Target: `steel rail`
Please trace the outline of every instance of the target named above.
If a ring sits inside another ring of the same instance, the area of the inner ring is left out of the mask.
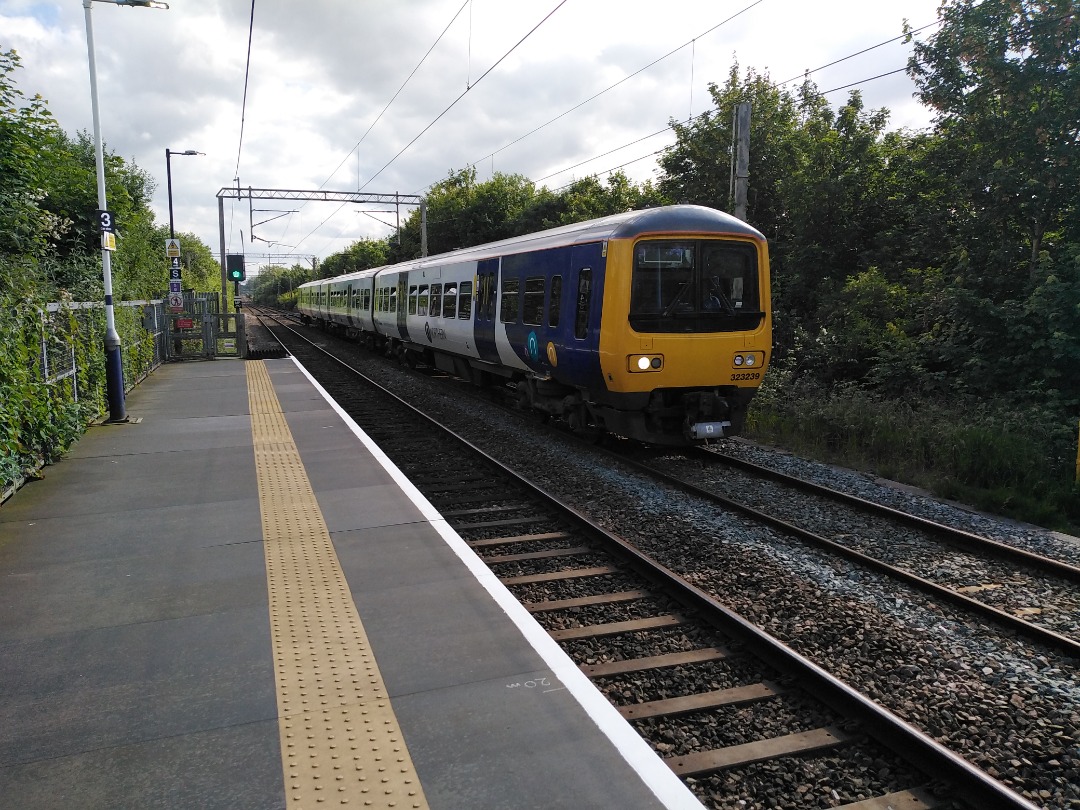
[[[990,552],[1007,559],[1016,560],[1075,582],[1080,582],[1080,567],[1019,548],[872,501],[741,459],[703,448],[690,448],[690,456],[730,465],[762,477],[766,477],[815,494],[848,504],[865,511],[878,513],[918,529],[939,535],[964,548]]]
[[[938,598],[955,604],[992,620],[1033,640],[1069,655],[1080,657],[1080,641],[1037,625],[907,571],[848,547],[738,501],[700,487],[618,453],[600,449],[597,450],[619,460],[692,495],[714,502],[759,522],[891,577],[916,586]]]
[[[678,600],[700,612],[706,621],[723,632],[739,639],[759,657],[780,671],[793,674],[809,686],[807,691],[846,717],[858,719],[870,735],[928,774],[952,782],[961,796],[975,806],[995,810],[1038,810],[1036,806],[983,771],[826,671],[664,566],[484,451],[467,439],[416,408],[331,353],[313,343],[286,324],[286,329],[403,406],[438,430],[453,438],[535,497],[559,513],[565,519],[610,549],[646,578],[661,585]]]

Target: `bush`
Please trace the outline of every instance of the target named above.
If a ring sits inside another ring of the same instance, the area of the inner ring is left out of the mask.
[[[886,399],[849,384],[827,389],[808,382],[795,383],[781,370],[770,370],[759,397],[753,402],[747,424],[747,437],[806,455],[928,489],[938,496],[959,500],[985,510],[1052,528],[1075,532],[1080,525],[1080,491],[1075,480],[1077,433],[1075,421],[1053,405],[1020,407],[1001,401]]]

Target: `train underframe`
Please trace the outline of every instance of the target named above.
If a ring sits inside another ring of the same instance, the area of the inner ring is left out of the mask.
[[[749,404],[756,389],[731,386],[685,389],[657,389],[647,392],[621,394],[605,392],[599,398],[584,390],[563,384],[549,378],[526,374],[482,361],[434,351],[429,347],[329,322],[318,324],[324,328],[358,341],[369,349],[395,359],[407,366],[425,365],[469,381],[480,387],[501,389],[515,396],[518,407],[563,420],[573,432],[592,438],[613,434],[655,445],[680,446],[698,444],[741,433]]]
[[[680,446],[703,443],[739,433],[743,429],[748,405],[755,391],[731,386],[703,389],[656,389],[650,392],[622,394],[606,393],[600,398],[591,396],[585,391],[544,378],[527,377],[517,380],[518,403],[521,407],[534,409],[565,420],[572,430],[587,436],[597,436],[609,433],[657,445]]]

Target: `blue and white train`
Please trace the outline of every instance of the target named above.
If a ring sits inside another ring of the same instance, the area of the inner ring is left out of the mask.
[[[299,288],[298,308],[305,321],[348,335],[412,364],[420,362],[482,385],[513,385],[522,405],[566,419],[575,430],[587,433],[608,432],[662,446],[693,444],[738,433],[771,357],[771,322],[768,248],[761,232],[714,208],[681,205],[628,212],[457,251],[307,283]]]

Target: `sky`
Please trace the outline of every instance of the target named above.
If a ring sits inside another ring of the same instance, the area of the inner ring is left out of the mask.
[[[224,186],[419,195],[454,171],[474,165],[481,182],[499,173],[519,174],[553,190],[587,176],[621,168],[635,183],[657,178],[656,152],[676,140],[667,123],[710,111],[709,83],[723,85],[734,63],[767,75],[775,82],[801,78],[806,70],[821,92],[857,83],[867,109],[888,108],[891,129],[929,127],[932,114],[914,99],[915,87],[904,73],[866,81],[905,66],[912,46],[900,40],[851,56],[901,35],[904,19],[917,29],[935,22],[939,0],[515,0],[253,0],[169,0],[170,9],[131,8],[94,0],[91,11],[102,136],[107,149],[150,173],[157,187],[151,204],[159,224],[169,225],[166,150],[205,153],[170,157],[174,224],[220,253],[218,194]],[[0,0],[0,50],[16,49],[23,63],[13,78],[25,96],[42,95],[61,128],[70,134],[93,129],[85,13],[81,0]],[[356,240],[390,235],[397,213],[384,204],[225,199],[223,220],[227,253],[246,253],[250,276],[256,262],[307,263],[346,248]],[[846,101],[850,88],[826,93],[834,109]],[[931,25],[916,36],[925,40],[937,29]]]

